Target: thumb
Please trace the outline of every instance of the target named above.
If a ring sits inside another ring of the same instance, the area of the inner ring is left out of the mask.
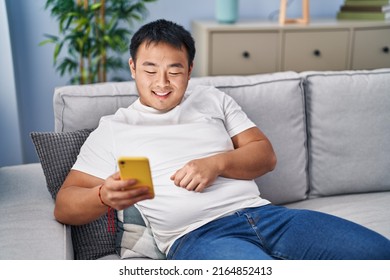
[[[112,175],[112,178],[115,180],[120,180],[121,179],[119,171],[115,173]]]

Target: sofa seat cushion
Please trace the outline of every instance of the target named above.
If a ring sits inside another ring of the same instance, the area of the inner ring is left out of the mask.
[[[310,196],[315,197],[342,194],[372,192],[390,190],[390,73],[390,69],[378,69],[380,70],[361,71],[320,72],[304,73],[306,77],[305,85],[307,100],[307,114],[309,141]]]
[[[344,195],[315,198],[303,201],[284,205],[290,208],[305,209],[314,210],[334,215],[358,223],[379,233],[390,239],[390,219],[389,221],[390,213],[390,192],[372,192],[372,193]]]
[[[45,178],[40,164],[34,163],[0,168],[0,223],[1,227],[0,242],[0,259],[17,260],[58,259],[56,260],[73,258],[72,245],[67,238],[68,232],[65,226],[55,221],[53,215],[54,203],[50,195],[45,188]]]

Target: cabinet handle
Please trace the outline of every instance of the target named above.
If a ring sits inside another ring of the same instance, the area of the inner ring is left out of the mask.
[[[382,51],[387,54],[389,53],[389,48],[390,47],[386,46],[384,47],[383,47]]]
[[[320,57],[321,55],[321,51],[317,49],[313,51],[313,55],[317,57]]]
[[[242,54],[243,57],[245,58],[249,58],[250,57],[250,53],[248,51],[244,51]]]

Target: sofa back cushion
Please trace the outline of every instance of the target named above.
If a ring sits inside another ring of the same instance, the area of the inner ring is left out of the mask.
[[[127,107],[139,97],[134,82],[109,82],[84,85],[74,85],[59,87],[55,89],[53,101],[55,121],[55,132],[66,132],[84,129],[93,129],[97,127],[101,116],[110,115],[116,112],[120,107]]]
[[[229,76],[194,78],[190,80],[189,89],[199,84],[215,86],[233,97],[248,115],[270,139],[274,147],[279,162],[275,170],[256,180],[259,186],[262,196],[277,204],[292,202],[305,199],[308,191],[307,158],[306,139],[305,110],[303,97],[302,78],[295,72],[284,72],[283,73],[267,74],[248,76]],[[105,115],[112,114],[120,107],[128,107],[138,96],[134,82],[122,82],[77,86],[67,86],[56,89],[54,97],[55,127],[56,131],[71,131],[88,128],[95,128],[98,124],[100,118]]]
[[[283,72],[278,73],[248,76],[222,77],[208,77],[196,80],[191,86],[197,83],[214,85],[234,98],[247,114],[266,135],[270,139],[276,154],[278,162],[274,171],[256,179],[262,197],[266,198],[277,205],[301,200],[306,198],[308,190],[306,135],[304,97],[301,77],[295,72]]]
[[[310,196],[314,197],[340,194],[390,190],[390,73],[390,69],[367,71],[319,72],[301,73],[306,76],[305,89],[307,100],[307,107],[309,146]]]

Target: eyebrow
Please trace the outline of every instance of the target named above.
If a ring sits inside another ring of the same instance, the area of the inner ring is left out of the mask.
[[[170,68],[184,68],[184,66],[180,63],[173,63],[167,66]],[[154,66],[154,67],[158,66],[158,65],[152,62],[146,61],[141,65],[146,66]]]

